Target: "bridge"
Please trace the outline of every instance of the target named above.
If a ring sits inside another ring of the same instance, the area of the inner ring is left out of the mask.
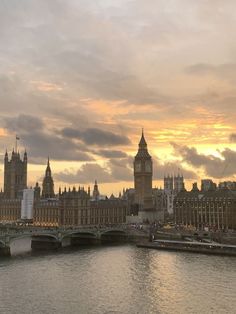
[[[32,250],[58,249],[62,247],[64,242],[67,246],[71,246],[110,243],[136,241],[147,237],[147,232],[135,230],[127,225],[125,225],[108,227],[106,226],[102,227],[98,226],[88,227],[66,228],[45,229],[41,228],[16,228],[10,229],[0,232],[0,255],[9,256],[10,254],[10,246],[15,241],[22,238],[31,238],[31,246]]]

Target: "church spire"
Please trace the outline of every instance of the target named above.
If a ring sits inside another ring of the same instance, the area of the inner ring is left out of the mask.
[[[25,148],[24,157],[24,161],[27,162],[27,153]]]
[[[48,155],[47,168],[46,166],[46,171],[45,175],[48,177],[51,177],[51,173],[50,162],[49,157]]]
[[[5,157],[5,161],[8,161],[8,153],[6,148]]]

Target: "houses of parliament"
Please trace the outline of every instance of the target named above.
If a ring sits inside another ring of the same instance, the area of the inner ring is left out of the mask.
[[[152,188],[153,176],[153,165],[152,158],[148,151],[147,143],[142,130],[137,153],[133,159],[134,188],[124,189],[117,198],[113,194],[109,197],[100,194],[97,179],[91,192],[89,186],[86,190],[83,186],[60,189],[55,194],[53,177],[49,157],[47,161],[42,186],[37,182],[34,188],[27,188],[27,168],[28,158],[26,150],[22,155],[15,149],[10,155],[6,150],[4,161],[4,190],[0,192],[0,222],[7,223],[20,222],[24,221],[32,223],[37,226],[69,226],[135,223],[143,223],[162,222],[166,219],[172,219],[176,224],[191,225],[199,229],[208,226],[216,227],[220,229],[228,228],[236,229],[236,183],[232,182],[221,182],[218,187],[210,180],[202,180],[201,190],[195,182],[191,191],[186,191],[183,176],[178,174],[177,176],[168,175],[164,177],[164,189]]]
[[[4,161],[4,189],[0,194],[0,221],[7,222],[14,222],[24,220],[30,221],[39,226],[71,226],[95,224],[110,224],[127,223],[127,217],[135,217],[141,213],[141,219],[147,219],[151,217],[150,212],[155,215],[156,209],[153,208],[152,197],[152,161],[147,149],[147,144],[142,131],[138,152],[134,160],[134,188],[123,190],[123,194],[120,193],[119,197],[115,197],[113,194],[109,197],[100,194],[98,185],[96,179],[92,192],[89,186],[86,190],[83,186],[60,189],[56,194],[54,190],[54,182],[49,158],[48,158],[42,185],[41,187],[37,181],[34,188],[27,188],[27,168],[28,158],[26,150],[22,157],[19,152],[13,149],[10,155],[6,150]],[[22,216],[22,212],[28,212]],[[26,206],[26,210],[22,209]]]

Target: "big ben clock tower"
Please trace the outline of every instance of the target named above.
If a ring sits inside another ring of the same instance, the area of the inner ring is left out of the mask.
[[[139,148],[134,160],[134,177],[135,199],[135,203],[139,205],[140,210],[143,211],[149,210],[153,208],[152,195],[152,177],[153,173],[152,164],[152,158],[148,152],[146,140],[145,141],[143,130],[139,144]]]

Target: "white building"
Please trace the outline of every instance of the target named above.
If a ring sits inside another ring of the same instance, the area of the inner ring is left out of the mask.
[[[23,198],[21,202],[21,219],[24,220],[32,220],[33,218],[33,212],[34,194],[34,190],[32,189],[24,189],[23,192]]]
[[[169,175],[164,177],[164,191],[166,195],[166,201],[167,211],[169,214],[173,214],[173,210],[174,200],[175,196],[181,191],[184,190],[184,180],[183,175],[179,175],[179,173],[177,176]]]

